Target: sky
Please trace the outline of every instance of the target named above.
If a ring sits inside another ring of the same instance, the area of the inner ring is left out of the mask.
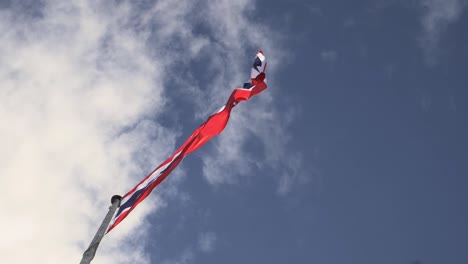
[[[197,126],[224,104],[231,91],[247,80],[256,50],[263,49],[268,61],[268,90],[235,108],[225,131],[187,158],[153,193],[102,241],[93,263],[151,263],[174,264],[220,263],[415,264],[468,264],[468,125],[467,121],[468,2],[461,0],[266,1],[228,0],[89,1],[18,1],[0,0],[0,196],[4,206],[0,223],[0,254],[4,263],[78,263],[109,208],[111,195],[126,193],[177,149]]]

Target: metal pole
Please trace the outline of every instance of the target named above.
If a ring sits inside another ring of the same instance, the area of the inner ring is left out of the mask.
[[[80,264],[90,264],[94,257],[97,249],[102,239],[106,232],[110,222],[116,210],[120,205],[120,204],[122,197],[118,195],[114,195],[111,199],[111,205],[107,214],[97,232],[93,239],[88,248],[83,254],[82,260],[81,260]]]

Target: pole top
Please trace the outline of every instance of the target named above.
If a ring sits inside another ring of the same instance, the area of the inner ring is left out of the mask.
[[[111,200],[111,204],[115,204],[113,203],[118,201],[118,206],[120,206],[120,202],[122,198],[120,195],[115,195],[113,196],[112,196]]]

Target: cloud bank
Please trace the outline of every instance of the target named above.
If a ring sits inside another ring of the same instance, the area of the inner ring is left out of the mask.
[[[45,1],[42,6],[37,6],[35,12],[29,12],[20,3],[0,11],[0,61],[0,84],[1,149],[0,154],[0,187],[7,214],[0,221],[3,237],[1,244],[3,262],[9,263],[62,263],[66,259],[78,260],[106,212],[112,194],[122,192],[134,184],[134,175],[143,175],[142,162],[163,160],[164,154],[155,150],[173,148],[177,134],[148,119],[146,115],[158,116],[165,103],[161,76],[163,72],[161,64],[153,60],[147,47],[145,30],[137,31],[130,25],[132,7],[126,4],[110,6],[103,2],[85,1],[74,2]],[[115,250],[104,246],[99,263],[144,262],[143,246],[136,245],[129,250]],[[114,235],[112,247],[119,247],[129,232],[143,226],[142,218],[151,209],[145,204],[133,218]],[[158,207],[158,200],[154,199],[151,211]]]

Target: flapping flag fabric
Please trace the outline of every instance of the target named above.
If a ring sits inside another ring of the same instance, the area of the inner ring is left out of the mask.
[[[107,230],[108,233],[119,224],[122,220],[126,218],[131,211],[151,193],[153,189],[157,186],[175,169],[185,156],[198,149],[213,137],[221,133],[227,124],[231,111],[239,102],[248,100],[252,97],[258,94],[267,88],[265,77],[266,63],[266,59],[261,49],[256,56],[251,70],[250,81],[244,84],[243,88],[237,88],[231,94],[226,104],[208,118],[206,122],[199,126],[176,152],[159,166],[126,194],[122,198],[120,206]]]

